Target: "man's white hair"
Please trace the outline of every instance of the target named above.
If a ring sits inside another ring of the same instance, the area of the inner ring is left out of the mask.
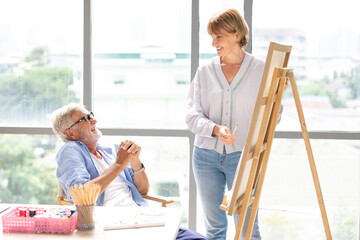
[[[64,142],[70,141],[69,140],[65,134],[65,130],[73,124],[73,122],[71,118],[75,111],[82,111],[87,109],[81,104],[75,103],[69,103],[69,104],[62,107],[54,111],[51,116],[51,120],[53,125],[53,130],[56,135]]]

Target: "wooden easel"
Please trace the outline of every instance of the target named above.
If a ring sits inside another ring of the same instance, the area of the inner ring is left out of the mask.
[[[291,50],[291,46],[286,46],[275,43],[270,43],[268,56],[263,73],[271,75],[273,71],[272,78],[263,76],[253,116],[246,143],[234,180],[231,199],[227,199],[226,194],[220,208],[228,212],[228,215],[239,214],[239,218],[235,235],[235,240],[240,239],[247,211],[250,205],[253,204],[246,234],[246,240],[250,240],[259,203],[274,134],[284,89],[289,78],[295,102],[301,127],[315,188],[327,240],[332,239],[328,220],[325,207],[320,185],[314,160],[300,100],[294,76],[293,70],[286,68]],[[284,55],[279,58],[282,60],[275,64],[271,63],[270,51],[283,51]],[[274,67],[274,65],[282,65],[282,67]],[[254,197],[255,188],[256,192]]]

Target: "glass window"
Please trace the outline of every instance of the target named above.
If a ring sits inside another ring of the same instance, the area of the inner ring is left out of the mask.
[[[83,14],[83,2],[67,0],[63,1],[55,1],[37,0],[33,1],[19,0],[0,2],[0,57],[0,126],[17,126],[21,125],[32,126],[50,126],[49,114],[57,108],[71,101],[79,102],[82,97],[82,86]]]
[[[360,8],[360,4],[358,0],[335,1],[292,1],[278,0],[274,1],[256,0],[253,7],[253,54],[265,60],[270,41],[293,46],[289,63],[289,67],[294,69],[295,77],[300,94],[306,120],[309,131],[317,130],[346,131],[358,131],[360,127],[360,31],[358,24],[360,17],[356,10]],[[284,93],[283,104],[285,106],[283,118],[277,130],[298,130],[297,115],[294,103],[292,99],[292,92],[290,88]]]
[[[311,171],[303,139],[290,140],[286,139],[274,139],[263,187],[259,211],[259,225],[263,239],[325,239],[325,234]],[[357,239],[358,228],[359,200],[359,152],[360,142],[343,140],[312,140],[311,144],[320,184],[333,239]]]
[[[190,49],[191,43],[190,39],[191,27],[191,1],[168,1],[164,0],[146,1],[148,0],[123,2],[114,0],[94,1],[93,8],[93,29],[92,34],[93,38],[94,66],[94,109],[102,126],[109,127],[134,128],[185,128],[185,110],[187,93],[190,80]]]
[[[58,182],[56,176],[55,148],[57,140],[56,136],[42,135],[22,135],[0,134],[0,203],[42,204],[56,204],[58,191]]]

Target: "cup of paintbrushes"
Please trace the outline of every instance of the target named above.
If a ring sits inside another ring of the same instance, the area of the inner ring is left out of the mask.
[[[77,214],[77,229],[81,231],[85,231],[93,229],[95,226],[93,216],[94,209],[96,200],[100,193],[100,187],[98,184],[88,183],[83,185],[79,184],[69,188],[69,190],[76,206]]]
[[[80,206],[76,205],[77,217],[77,221],[76,225],[78,230],[83,231],[85,231],[93,229],[95,226],[94,220],[93,217],[94,205],[88,205],[90,206],[83,205],[85,206]]]

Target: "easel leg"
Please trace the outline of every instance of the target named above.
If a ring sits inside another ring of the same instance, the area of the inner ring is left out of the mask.
[[[332,239],[328,220],[327,216],[324,202],[321,189],[314,159],[310,143],[308,132],[307,130],[303,112],[302,109],[298,91],[297,89],[295,80],[293,74],[291,74],[290,78],[291,86],[298,114],[304,140],[312,175],[316,191],[318,202],[320,209],[324,227],[325,231],[326,237],[328,240]]]

